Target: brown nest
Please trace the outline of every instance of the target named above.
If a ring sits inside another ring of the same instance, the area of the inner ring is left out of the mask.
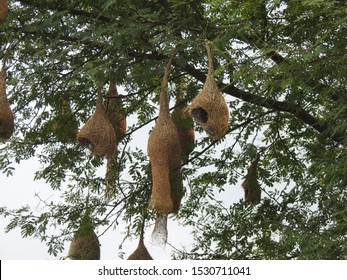
[[[257,170],[259,158],[258,156],[251,164],[249,168],[245,179],[243,183],[242,182],[242,186],[244,190],[244,198],[246,203],[250,203],[255,205],[261,202],[261,191],[260,186],[257,179]]]
[[[207,51],[208,57],[208,65],[209,65],[207,77],[202,90],[198,94],[193,100],[190,106],[190,113],[193,118],[200,124],[209,137],[214,139],[218,139],[222,138],[225,134],[227,130],[229,121],[229,110],[228,106],[217,85],[214,79],[214,75],[213,60],[210,48],[208,42],[205,45]]]
[[[12,136],[14,129],[14,119],[13,114],[8,101],[6,93],[6,82],[5,80],[6,74],[4,66],[0,71],[0,141],[3,141],[8,139]]]
[[[85,146],[91,149],[92,153],[95,157],[100,157],[113,158],[116,151],[117,146],[117,142],[115,132],[113,127],[106,117],[102,99],[101,90],[99,90],[95,112],[88,120],[81,129],[77,135],[77,139],[81,145]]]
[[[179,138],[181,151],[181,158],[183,162],[187,161],[190,153],[194,150],[195,144],[195,132],[193,128],[193,121],[191,116],[187,112],[188,107],[184,104],[183,88],[184,84],[184,77],[182,76],[177,86],[176,95],[176,105],[172,115],[173,120],[176,126]]]
[[[152,173],[152,190],[149,207],[156,209],[159,212],[163,214],[169,213],[173,211],[174,207],[173,201],[171,195],[170,172],[180,168],[181,161],[180,156],[180,146],[178,132],[169,112],[169,108],[167,90],[168,80],[171,64],[175,54],[175,52],[170,58],[167,64],[162,84],[160,95],[160,106],[159,115],[155,126],[149,136],[147,149],[150,160]]]
[[[144,224],[143,224],[139,240],[138,246],[134,252],[130,255],[129,254],[128,260],[153,260],[152,256],[151,256],[146,247],[144,244]]]
[[[121,141],[125,135],[127,131],[127,125],[126,116],[125,116],[121,101],[120,101],[118,93],[117,88],[114,82],[110,82],[109,86],[108,95],[109,100],[107,108],[107,113],[106,113],[109,120],[113,126],[114,127],[117,139],[117,143]]]
[[[69,258],[75,260],[100,260],[100,244],[98,238],[93,229],[92,223],[90,217],[86,214],[82,219],[81,224],[79,228],[75,234],[70,244],[68,255]]]
[[[8,1],[6,0],[0,0],[0,23],[6,20],[8,13]]]

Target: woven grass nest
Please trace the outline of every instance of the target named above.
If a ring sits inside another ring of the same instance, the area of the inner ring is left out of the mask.
[[[210,47],[208,43],[206,43],[205,46],[208,56],[208,72],[207,77],[202,90],[198,94],[193,100],[190,106],[190,113],[193,118],[200,124],[209,137],[214,139],[218,139],[222,138],[225,134],[227,130],[229,121],[229,110],[228,106],[217,85],[214,79],[214,74],[213,61]]]
[[[77,260],[100,260],[100,244],[98,238],[93,229],[92,223],[90,217],[86,214],[82,219],[81,224],[79,228],[75,234],[70,244],[68,255],[70,259]]]
[[[151,256],[146,247],[144,243],[144,226],[143,224],[140,236],[138,245],[134,252],[126,259],[130,260],[153,260],[152,256]]]
[[[88,120],[80,130],[77,136],[77,139],[81,145],[91,148],[92,154],[96,157],[105,157],[111,159],[114,155],[116,151],[117,146],[117,142],[115,133],[114,129],[112,125],[107,118],[105,112],[103,104],[101,90],[99,90],[98,93],[96,108],[94,113]]]
[[[258,156],[251,164],[246,175],[246,177],[242,184],[242,186],[244,190],[244,199],[246,203],[250,203],[255,205],[261,202],[261,191],[259,183],[257,179],[257,170],[259,158]]]
[[[6,82],[5,80],[6,74],[4,66],[0,71],[0,141],[8,140],[12,135],[14,130],[14,119],[13,114],[8,101],[6,93]]]
[[[181,154],[178,132],[169,112],[169,108],[167,90],[170,67],[175,54],[175,52],[170,58],[167,64],[164,75],[160,93],[160,106],[159,115],[156,124],[149,136],[147,149],[150,160],[152,175],[152,190],[149,207],[155,209],[162,214],[171,213],[174,209],[174,204],[171,194],[172,196],[170,177],[170,172],[180,169],[181,160],[180,155]]]
[[[6,0],[0,0],[0,23],[6,20],[8,13],[8,1]]]
[[[195,144],[195,132],[193,128],[194,125],[191,116],[187,112],[188,107],[184,103],[183,89],[184,83],[184,77],[182,76],[179,81],[176,91],[176,105],[172,115],[173,120],[176,126],[179,138],[180,145],[181,151],[181,158],[183,162],[187,161],[190,153],[194,150]]]
[[[115,130],[115,133],[117,138],[117,142],[121,141],[125,135],[127,131],[127,122],[126,117],[124,114],[121,101],[116,98],[119,96],[118,94],[117,88],[114,82],[110,82],[109,86],[108,95],[109,100],[107,108],[107,113],[106,113],[109,120],[113,126]]]

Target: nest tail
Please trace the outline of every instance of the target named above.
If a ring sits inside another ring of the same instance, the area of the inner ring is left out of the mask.
[[[257,170],[259,158],[258,156],[251,164],[249,168],[245,179],[243,183],[242,182],[242,186],[244,189],[244,198],[246,203],[250,203],[254,205],[260,203],[261,199],[261,191],[260,186],[257,179]]]
[[[69,250],[68,254],[71,259],[76,260],[100,260],[100,244],[97,236],[94,231],[91,219],[87,213],[82,219],[79,229],[76,232],[70,244]]]
[[[152,244],[155,245],[162,247],[165,247],[167,240],[168,235],[167,224],[168,215],[167,214],[163,215],[162,214],[158,214],[156,218],[155,225],[152,234]]]
[[[0,23],[4,22],[6,20],[8,13],[8,1],[6,0],[0,0]]]
[[[109,120],[113,126],[114,127],[117,139],[117,142],[119,142],[123,139],[126,134],[127,130],[127,123],[122,104],[119,98],[116,97],[120,96],[118,94],[117,88],[114,82],[110,82],[108,92],[108,96],[109,100],[107,108],[107,116]]]
[[[195,144],[195,132],[193,128],[193,121],[191,116],[187,112],[187,107],[184,103],[183,89],[184,83],[184,78],[185,77],[181,76],[177,86],[176,95],[176,105],[172,115],[173,120],[176,126],[179,138],[180,145],[181,151],[181,158],[183,162],[187,161],[190,153],[194,150]]]
[[[0,141],[8,140],[12,135],[14,131],[14,119],[13,114],[8,101],[6,93],[6,74],[5,67],[1,67],[3,68],[0,71]]]
[[[208,56],[208,64],[209,68],[207,77],[202,90],[198,94],[193,100],[190,109],[190,113],[197,123],[199,123],[210,138],[217,139],[222,138],[225,134],[227,130],[229,121],[229,110],[228,106],[217,85],[214,79],[214,75],[213,60],[211,51],[210,47],[208,43],[206,43],[205,46]]]
[[[81,145],[88,147],[92,152],[95,157],[100,157],[113,158],[116,151],[117,145],[117,141],[114,129],[112,125],[108,120],[105,114],[102,98],[101,90],[99,88],[96,108],[94,114],[91,116],[81,129],[77,135],[77,139]]]
[[[143,222],[139,239],[138,247],[136,249],[130,256],[129,254],[128,260],[153,260],[152,256],[151,256],[146,247],[144,243],[144,220]]]

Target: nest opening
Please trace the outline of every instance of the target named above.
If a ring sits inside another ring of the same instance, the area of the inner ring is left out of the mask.
[[[192,115],[198,122],[203,123],[207,123],[209,116],[207,111],[201,107],[197,107],[197,108],[192,109]]]

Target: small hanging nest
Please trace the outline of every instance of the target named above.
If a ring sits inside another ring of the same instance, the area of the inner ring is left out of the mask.
[[[94,231],[91,219],[88,214],[85,214],[81,221],[80,227],[75,234],[70,244],[68,255],[69,258],[75,260],[100,260],[100,244],[97,236]]]
[[[122,104],[119,98],[116,97],[120,96],[118,94],[117,88],[114,82],[110,82],[109,86],[108,95],[109,100],[106,113],[109,120],[113,126],[114,127],[118,143],[122,140],[125,135],[127,131],[127,125],[126,116],[125,116],[123,111]]]
[[[0,23],[1,23],[6,20],[8,13],[8,1],[6,0],[0,0]]]
[[[129,254],[128,260],[153,260],[152,256],[149,253],[147,249],[144,244],[144,221],[143,223],[139,240],[138,246],[134,252],[130,255]]]
[[[71,142],[75,141],[77,136],[78,128],[78,123],[74,115],[73,115],[71,107],[69,101],[63,101],[63,105],[57,113],[52,122],[52,130],[56,136],[58,140],[62,142],[62,143]]]
[[[4,65],[0,71],[0,141],[8,140],[12,135],[14,130],[14,119],[13,114],[8,101],[6,93],[6,80],[5,82],[6,73],[5,68]]]
[[[112,125],[108,120],[105,114],[102,98],[101,90],[99,88],[98,93],[96,108],[94,113],[88,120],[81,129],[77,135],[77,139],[81,145],[88,147],[92,152],[95,157],[101,157],[112,158],[116,152],[117,142],[115,133],[114,129]]]
[[[152,234],[152,244],[157,246],[164,247],[166,246],[168,235],[167,224],[168,216],[169,215],[165,214],[158,213],[156,219],[154,228]]]
[[[225,134],[227,130],[229,121],[229,110],[228,106],[219,89],[214,79],[214,75],[213,60],[209,44],[207,42],[205,46],[208,56],[208,72],[206,80],[202,90],[198,94],[194,99],[190,107],[190,113],[193,118],[200,124],[209,137],[214,139],[218,139],[222,138]]]
[[[195,132],[193,128],[193,121],[191,117],[187,112],[187,107],[184,103],[183,89],[184,83],[184,77],[182,76],[179,81],[176,92],[176,106],[172,114],[172,117],[177,129],[180,143],[181,153],[181,158],[183,162],[187,161],[190,153],[194,150],[195,144]]]
[[[257,170],[259,158],[259,156],[257,156],[257,158],[253,161],[248,169],[248,171],[245,179],[243,183],[242,182],[242,186],[244,189],[244,198],[246,203],[250,203],[254,205],[260,203],[261,197],[261,191],[260,186],[257,179]]]
[[[166,214],[172,212],[174,208],[174,204],[172,198],[171,193],[170,172],[180,168],[181,161],[180,156],[180,146],[178,134],[176,127],[169,113],[169,105],[167,91],[169,73],[171,64],[176,52],[170,57],[170,58],[167,64],[162,84],[160,95],[160,106],[159,115],[155,126],[149,136],[147,149],[150,160],[152,173],[152,190],[149,207],[155,209],[162,214]]]

